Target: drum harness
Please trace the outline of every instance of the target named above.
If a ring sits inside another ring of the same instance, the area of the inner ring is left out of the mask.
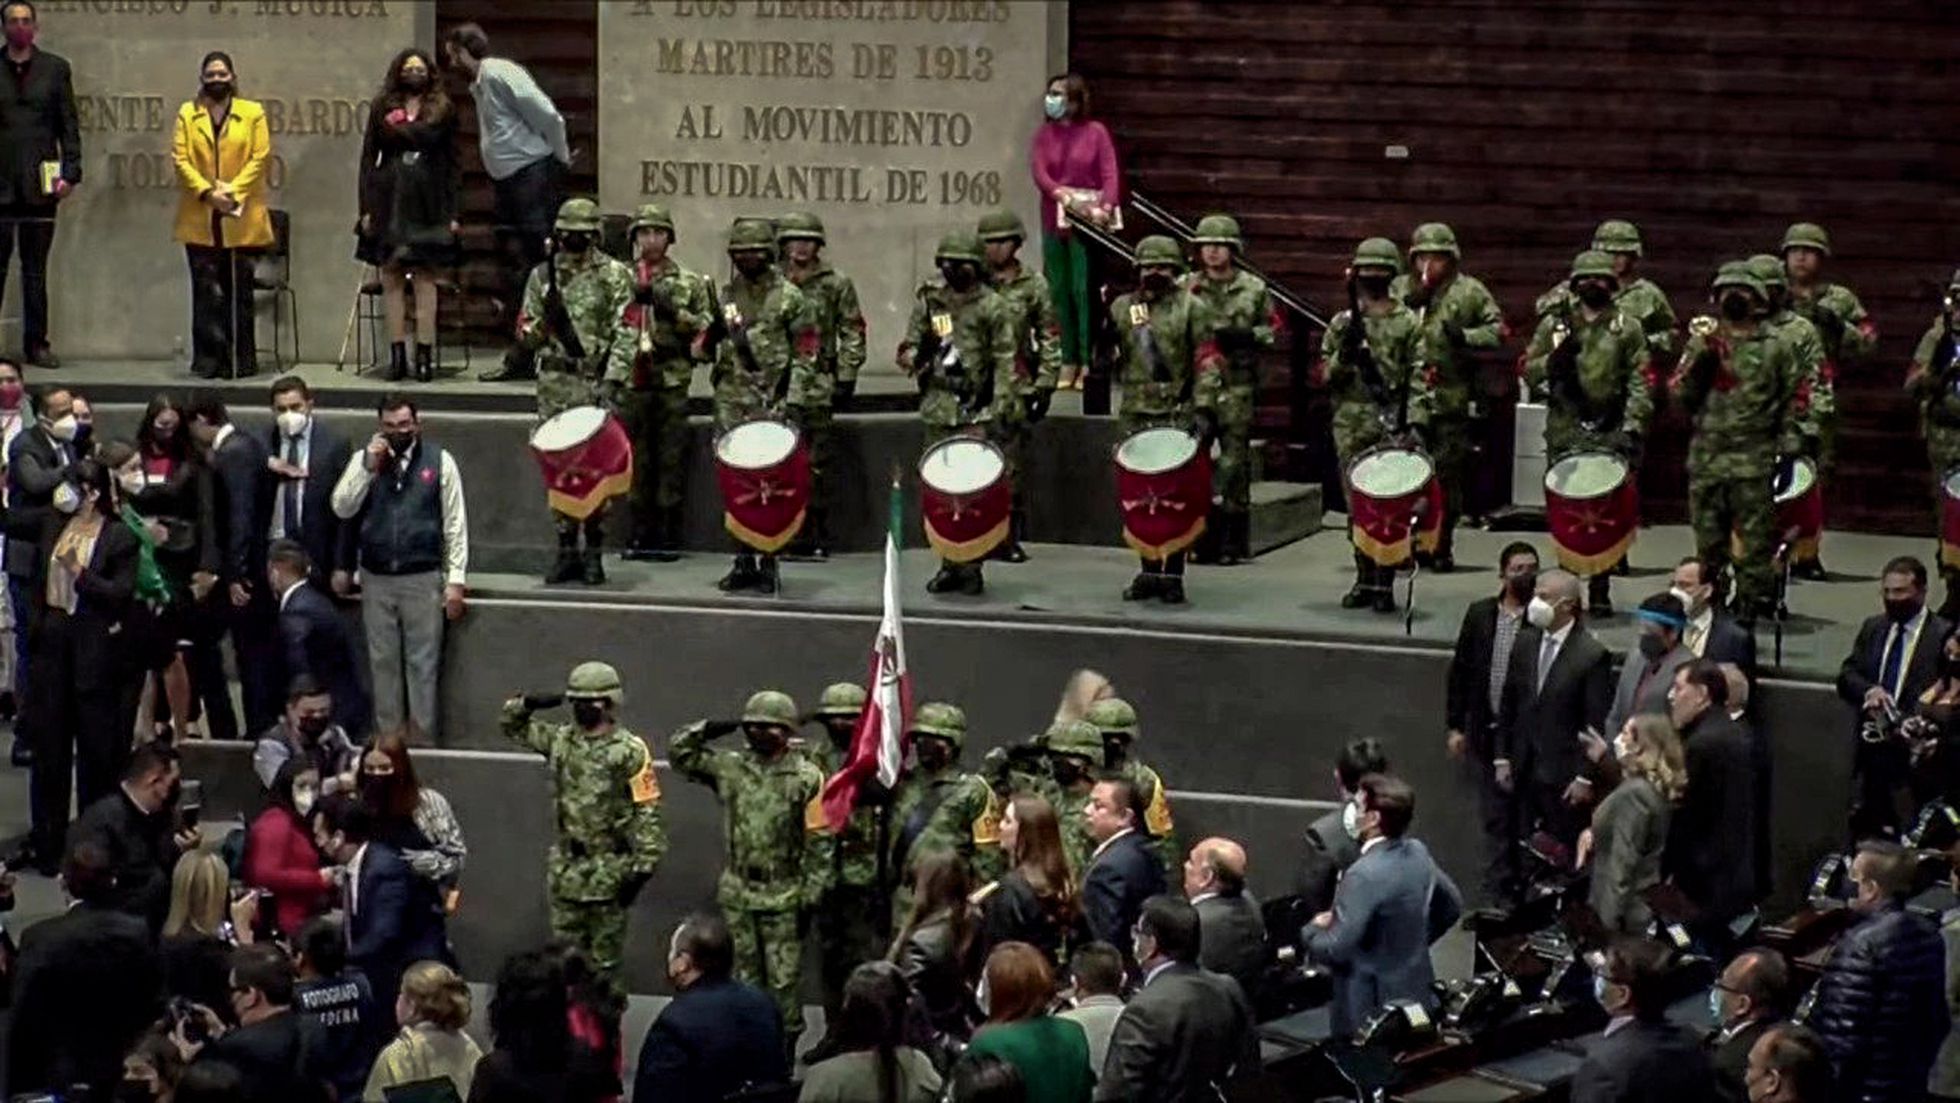
[[[555,240],[546,258],[547,284],[545,299],[545,321],[548,335],[556,339],[573,361],[584,361],[587,353],[576,331],[561,292],[556,260],[560,250]]]
[[[940,310],[931,297],[932,285],[924,284],[918,290],[918,299],[926,315],[927,325],[913,356],[913,368],[922,392],[934,374],[942,375],[959,397],[957,405],[961,425],[977,424],[978,412],[990,406],[993,400],[993,377],[991,373],[982,373],[972,403],[967,400],[971,380],[958,347],[949,334],[943,340],[934,327],[933,319],[942,315],[950,319],[950,311]]]
[[[1548,360],[1548,381],[1554,394],[1574,411],[1582,429],[1589,434],[1598,435],[1605,432],[1607,426],[1619,423],[1623,419],[1628,396],[1625,381],[1620,381],[1607,399],[1595,404],[1586,392],[1578,371],[1578,349],[1569,303],[1563,308],[1552,334],[1552,346]]]

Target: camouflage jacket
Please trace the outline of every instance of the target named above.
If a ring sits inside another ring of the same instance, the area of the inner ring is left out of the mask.
[[[878,784],[874,776],[860,787],[858,800],[842,832],[835,834],[831,864],[831,888],[868,890],[883,887],[878,885],[878,824],[880,804],[871,798]],[[827,779],[843,767],[845,756],[825,737],[805,748],[804,752]],[[888,814],[885,832],[887,843],[897,835],[896,818]],[[888,884],[894,872],[889,867],[885,870]]]
[[[1019,404],[1015,376],[1018,325],[1011,302],[982,284],[963,295],[936,281],[920,287],[896,357],[901,368],[922,381],[920,415],[928,426],[947,428],[1011,421],[1017,417]],[[921,348],[929,350],[923,367],[915,362]]]
[[[633,286],[632,274],[626,266],[595,247],[580,258],[562,253],[535,268],[528,278],[518,325],[518,338],[521,346],[537,351],[536,369],[541,373],[564,373],[595,381],[607,374],[616,341],[622,341],[624,309],[632,300]],[[552,264],[556,264],[559,293],[585,356],[576,361],[561,341],[546,334],[546,309]]]
[[[1272,348],[1285,329],[1285,317],[1278,309],[1264,280],[1236,268],[1230,278],[1223,280],[1210,279],[1203,271],[1192,272],[1183,282],[1186,290],[1207,306],[1213,328],[1210,336],[1219,349],[1221,370],[1210,377],[1200,377],[1198,388],[1205,391],[1218,386],[1252,387],[1257,385],[1257,360],[1259,351]],[[1199,398],[1198,406],[1215,405],[1215,399]]]
[[[1014,276],[1003,280],[997,279],[990,286],[1010,304],[1017,322],[1016,361],[1015,372],[1018,392],[1024,396],[1040,391],[1053,391],[1059,380],[1061,361],[1060,325],[1049,286],[1043,275],[1017,265]]]
[[[855,382],[866,358],[866,324],[853,281],[819,260],[818,267],[799,280],[785,272],[785,277],[797,286],[806,301],[810,320],[819,332],[819,351],[809,369],[792,377],[789,396],[790,405],[827,408],[833,404],[836,382]]]
[[[819,797],[825,776],[803,753],[789,752],[767,764],[747,749],[710,749],[705,720],[683,727],[670,741],[669,762],[683,776],[712,788],[723,804],[726,864],[719,880],[717,898],[723,908],[756,911],[793,911],[815,906],[828,886],[834,841],[825,828]]]
[[[1639,322],[1618,308],[1608,308],[1590,321],[1574,298],[1569,312],[1562,308],[1542,317],[1524,356],[1524,377],[1534,392],[1547,396],[1546,438],[1554,454],[1606,445],[1613,434],[1645,435],[1655,407],[1654,391],[1659,382]],[[1552,355],[1559,341],[1576,340],[1575,395],[1570,382],[1552,380]]]
[[[1671,362],[1678,346],[1677,319],[1670,301],[1659,286],[1644,277],[1636,277],[1632,282],[1624,285],[1615,294],[1615,305],[1638,323],[1646,338],[1649,355],[1656,363]],[[1543,293],[1535,302],[1535,316],[1541,319],[1562,309],[1577,310],[1577,301],[1565,282]]]
[[[1159,774],[1146,764],[1132,757],[1126,757],[1112,769],[1130,780],[1138,788],[1145,807],[1144,822],[1138,826],[1149,836],[1151,849],[1158,857],[1168,875],[1178,869],[1182,857],[1178,852],[1175,837],[1175,825],[1168,794]]]
[[[1766,318],[1765,323],[1789,344],[1797,357],[1804,381],[1799,391],[1799,400],[1820,424],[1835,417],[1835,394],[1833,373],[1825,353],[1821,335],[1808,319],[1787,308]]]
[[[1798,400],[1806,375],[1791,344],[1764,323],[1739,333],[1724,328],[1707,335],[1689,334],[1680,362],[1669,381],[1670,394],[1692,417],[1693,429],[1688,458],[1690,479],[1769,478],[1779,456],[1804,452],[1817,427]],[[1715,357],[1712,368],[1699,365],[1705,350]]]
[[[1407,418],[1411,426],[1427,423],[1430,397],[1429,375],[1420,366],[1422,343],[1415,313],[1395,299],[1384,314],[1363,313],[1364,346],[1372,353],[1382,384],[1388,392],[1386,404],[1378,404],[1357,367],[1347,356],[1345,336],[1352,316],[1345,310],[1335,315],[1323,337],[1321,359],[1315,371],[1316,380],[1329,388],[1334,405],[1331,427],[1342,463],[1386,437],[1397,416],[1400,402],[1395,392],[1407,387]]]
[[[1477,382],[1474,351],[1498,348],[1505,334],[1500,308],[1483,283],[1474,277],[1458,272],[1433,293],[1425,308],[1417,312],[1424,341],[1423,361],[1433,369],[1431,414],[1435,416],[1467,416]],[[1415,286],[1414,278],[1406,273],[1395,278],[1389,293],[1399,301],[1405,301]]]
[[[999,843],[1000,805],[992,789],[980,775],[950,767],[934,778],[916,772],[904,778],[897,789],[893,817],[893,868],[901,870],[903,881],[909,885],[921,857],[952,850],[966,859],[978,884],[996,877],[1002,864]]]
[[[668,256],[656,267],[642,260],[631,270],[636,290],[643,287],[673,307],[674,318],[664,318],[655,306],[630,300],[620,313],[625,335],[613,345],[605,377],[641,389],[685,389],[691,384],[699,338],[715,316],[713,283],[704,275],[685,269]]]
[[[625,881],[652,875],[667,850],[659,782],[646,742],[618,726],[605,735],[590,735],[572,724],[535,719],[519,698],[505,703],[501,725],[506,738],[545,757],[553,779],[556,839],[547,857],[547,890],[554,899],[585,902],[617,900]]]
[[[1918,342],[1905,385],[1908,392],[1919,403],[1923,426],[1931,445],[1950,451],[1960,444],[1960,371],[1955,370],[1960,361],[1954,354],[1954,341],[1958,340],[1943,319],[1936,319]]]
[[[1867,357],[1876,347],[1878,333],[1866,310],[1854,292],[1843,284],[1820,283],[1806,292],[1791,284],[1789,307],[1815,325],[1823,342],[1828,374],[1834,374],[1839,366]]]
[[[808,378],[814,371],[822,340],[802,292],[773,268],[753,282],[737,273],[721,290],[718,305],[727,333],[716,346],[713,373],[719,427],[778,411],[799,377]],[[752,356],[742,354],[743,337]]]
[[[1179,286],[1168,294],[1152,301],[1138,292],[1127,293],[1116,300],[1110,310],[1120,343],[1121,417],[1126,418],[1187,417],[1204,399],[1207,404],[1216,400],[1216,382],[1200,394],[1198,381],[1207,375],[1217,376],[1224,362],[1215,339],[1216,324],[1209,304]]]

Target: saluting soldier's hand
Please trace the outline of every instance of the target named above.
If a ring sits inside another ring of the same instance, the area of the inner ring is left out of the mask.
[[[524,694],[519,698],[528,711],[541,711],[557,707],[564,702],[564,695],[559,692],[536,693]]]
[[[730,734],[740,729],[742,724],[738,721],[720,720],[711,720],[704,723],[704,734],[711,739]]]

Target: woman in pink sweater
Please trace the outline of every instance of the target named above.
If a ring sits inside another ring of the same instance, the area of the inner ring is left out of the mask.
[[[1042,196],[1043,259],[1061,330],[1064,386],[1080,387],[1083,368],[1090,360],[1092,336],[1088,255],[1082,243],[1057,216],[1057,204],[1064,204],[1100,225],[1108,224],[1120,199],[1120,178],[1114,146],[1106,127],[1089,117],[1089,96],[1084,79],[1074,72],[1051,78],[1044,100],[1045,122],[1035,131],[1030,158],[1033,179]]]

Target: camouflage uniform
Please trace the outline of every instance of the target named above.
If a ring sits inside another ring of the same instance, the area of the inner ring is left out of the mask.
[[[1167,291],[1155,292],[1145,286],[1119,297],[1110,307],[1119,342],[1122,400],[1118,416],[1124,437],[1148,428],[1171,427],[1198,433],[1200,449],[1206,449],[1217,434],[1222,357],[1215,339],[1216,323],[1208,303],[1172,281]],[[1159,560],[1140,555],[1140,572],[1123,593],[1124,600],[1140,600],[1155,596],[1170,605],[1184,602],[1183,578],[1186,552],[1179,550]],[[1184,263],[1176,242],[1156,234],[1138,242],[1135,256],[1137,269],[1147,279],[1153,270],[1166,270],[1173,281]]]
[[[1932,472],[1939,487],[1936,491],[1935,533],[1942,530],[1944,513],[1944,478],[1960,464],[1960,357],[1956,357],[1953,313],[1960,300],[1960,270],[1955,270],[1949,282],[1945,307],[1917,344],[1904,387],[1919,405],[1921,422]],[[1947,597],[1939,613],[1943,618],[1960,611],[1960,562],[1946,552],[1941,540],[1941,549],[1935,560],[1947,585]]]
[[[1217,545],[1219,563],[1230,565],[1250,559],[1250,490],[1252,478],[1251,440],[1258,382],[1258,359],[1262,350],[1273,348],[1286,325],[1262,279],[1235,267],[1224,280],[1201,270],[1189,275],[1184,288],[1206,305],[1214,327],[1212,337],[1221,354],[1216,371],[1200,377],[1196,405],[1216,411],[1220,447],[1214,481],[1221,522]],[[1209,215],[1201,219],[1191,240],[1195,246],[1223,245],[1232,249],[1235,257],[1244,251],[1237,221],[1225,215]]]
[[[504,704],[502,728],[506,738],[545,757],[553,779],[556,838],[547,858],[547,886],[552,934],[578,945],[601,972],[613,978],[620,964],[628,916],[634,897],[654,872],[667,849],[658,779],[647,743],[623,727],[613,726],[603,732],[589,732],[575,725],[533,719],[533,707],[544,702],[517,696]],[[585,662],[572,671],[564,696],[569,700],[607,700],[616,710],[623,697],[617,672],[605,663]]]
[[[1670,362],[1678,350],[1677,317],[1665,292],[1649,279],[1635,275],[1631,279],[1616,277],[1618,284],[1614,305],[1638,323],[1646,338],[1649,356],[1655,363]],[[1626,255],[1639,258],[1644,252],[1639,230],[1633,223],[1621,220],[1606,220],[1596,230],[1590,249],[1613,256]],[[1540,319],[1569,307],[1572,296],[1568,280],[1548,290],[1535,301],[1535,316]]]
[[[1003,425],[999,436],[1013,482],[1013,501],[1009,539],[993,556],[1011,563],[1025,562],[1026,519],[1025,464],[1035,425],[1045,418],[1059,381],[1062,358],[1060,329],[1053,296],[1044,276],[1021,265],[1017,258],[1008,267],[988,272],[990,286],[1009,304],[1018,326],[1015,373],[1020,405],[1019,416]],[[1024,224],[1012,210],[1002,209],[982,217],[977,230],[983,244],[1013,240],[1016,250],[1025,238]]]
[[[598,249],[596,243],[582,253],[558,252],[530,273],[519,319],[518,346],[535,355],[537,412],[540,422],[572,407],[603,403],[602,384],[616,343],[628,343],[620,320],[632,296],[632,277],[627,267]],[[586,546],[582,558],[578,550],[579,520],[553,510],[559,550],[546,582],[584,581],[595,584],[604,580],[600,559],[605,506],[584,519]],[[601,226],[597,205],[590,199],[571,199],[562,204],[555,225],[556,233],[596,235]],[[585,356],[575,359],[559,335],[551,334],[549,301],[555,267],[559,298]]]
[[[618,397],[621,416],[634,442],[635,462],[632,496],[633,528],[625,558],[666,562],[676,559],[683,540],[682,494],[688,436],[687,405],[698,340],[715,317],[714,290],[708,277],[681,267],[669,253],[656,263],[641,258],[633,265],[634,296],[621,315],[631,339],[616,340],[605,377]],[[670,249],[677,239],[671,214],[658,203],[640,206],[630,229],[636,239],[642,229],[666,230]]]
[[[1102,736],[1095,726],[1081,720],[1056,721],[1045,732],[1014,748],[994,748],[983,758],[982,771],[1003,806],[1016,796],[1035,796],[1047,802],[1058,817],[1062,845],[1072,873],[1079,882],[1096,845],[1082,814],[1105,755]],[[1058,781],[1057,764],[1067,761],[1074,771],[1067,786]]]
[[[1021,405],[1015,378],[1018,325],[1013,305],[979,279],[985,256],[976,234],[956,231],[943,236],[934,257],[944,272],[959,264],[970,267],[975,280],[969,291],[957,291],[942,280],[921,285],[896,356],[900,367],[915,378],[921,388],[920,415],[925,425],[924,444],[927,449],[952,435],[982,436],[999,445],[1020,419]],[[941,568],[926,588],[935,593],[956,589],[969,595],[984,591],[981,561],[958,563],[943,559]]]
[[[679,730],[670,741],[670,763],[681,775],[712,788],[722,803],[727,861],[718,881],[717,901],[728,918],[734,948],[736,977],[769,992],[783,1014],[786,1036],[792,1040],[802,1031],[803,1017],[798,985],[801,970],[803,918],[819,903],[828,884],[833,840],[825,829],[819,798],[825,777],[805,755],[789,750],[767,762],[749,750],[712,750],[707,744],[724,726],[700,720]],[[793,700],[778,691],[762,691],[749,698],[741,722],[794,729],[799,719]]]
[[[952,756],[947,766],[933,775],[919,768],[904,777],[895,793],[892,818],[894,829],[892,866],[900,875],[893,897],[894,930],[901,924],[911,908],[918,863],[927,856],[953,850],[965,860],[977,885],[996,878],[1003,865],[999,842],[1000,804],[984,777],[958,768],[958,757],[965,743],[966,727],[964,712],[951,704],[929,702],[918,707],[909,733],[915,741],[921,736],[938,737],[952,744]]]
[[[1644,438],[1654,411],[1658,381],[1641,324],[1614,302],[1591,315],[1573,292],[1552,312],[1542,317],[1524,355],[1525,380],[1533,392],[1547,397],[1546,447],[1549,464],[1575,451],[1613,451],[1628,464],[1630,477],[1637,477]],[[1615,286],[1611,257],[1601,251],[1587,251],[1575,257],[1568,283],[1573,288],[1588,280]],[[1590,578],[1591,604],[1596,615],[1609,612],[1610,573],[1617,563],[1581,564],[1562,560],[1562,565]]]
[[[844,982],[857,964],[881,957],[889,943],[890,870],[880,863],[880,849],[888,850],[892,829],[889,817],[889,796],[873,778],[861,785],[857,802],[843,830],[834,834],[828,886],[814,920],[828,1033],[834,1035],[836,1015],[841,1011]],[[814,716],[821,721],[837,718],[855,720],[861,715],[866,697],[864,688],[854,683],[836,683],[824,689]],[[844,767],[851,748],[827,737],[805,751],[827,779]]]
[[[1747,267],[1764,285],[1771,302],[1764,322],[1776,335],[1790,345],[1797,358],[1803,379],[1797,402],[1817,424],[1821,437],[1835,420],[1835,383],[1820,332],[1808,318],[1790,309],[1788,287],[1782,261],[1768,253],[1749,257]],[[1825,577],[1820,558],[1821,532],[1817,537],[1797,541],[1789,551],[1793,575],[1820,580]]]
[[[1336,314],[1323,337],[1321,357],[1315,371],[1316,381],[1328,389],[1333,403],[1331,431],[1343,476],[1361,454],[1389,440],[1405,408],[1409,428],[1427,424],[1431,376],[1422,369],[1422,336],[1418,316],[1391,293],[1371,302],[1362,302],[1361,359],[1349,355],[1347,333],[1353,321],[1351,309]],[[1355,546],[1356,582],[1341,602],[1346,609],[1369,606],[1382,611],[1393,611],[1392,570],[1378,566]],[[1370,238],[1359,244],[1351,264],[1351,280],[1366,273],[1382,279],[1400,271],[1401,256],[1393,243],[1384,238]],[[1370,378],[1376,377],[1381,394],[1371,391]],[[1350,538],[1355,541],[1358,530],[1350,525]]]
[[[1179,868],[1181,857],[1174,835],[1174,821],[1167,790],[1158,773],[1131,753],[1140,732],[1136,710],[1127,702],[1118,698],[1105,698],[1092,705],[1084,720],[1098,730],[1104,749],[1104,768],[1127,779],[1138,788],[1146,810],[1143,822],[1137,826],[1149,836],[1151,849],[1157,856],[1168,877]]]
[[[1479,383],[1475,351],[1497,349],[1504,339],[1505,329],[1498,304],[1480,280],[1456,270],[1438,285],[1425,285],[1414,271],[1399,276],[1390,292],[1417,312],[1424,339],[1425,371],[1432,376],[1427,440],[1445,498],[1444,514],[1434,557],[1438,570],[1453,567],[1453,529],[1463,510],[1464,488],[1474,450],[1474,438],[1484,420],[1477,395]],[[1454,231],[1444,223],[1419,225],[1412,236],[1410,258],[1432,253],[1461,258]]]
[[[1730,562],[1731,530],[1737,534],[1740,552],[1735,559],[1737,609],[1748,618],[1773,604],[1771,571],[1773,515],[1772,479],[1780,456],[1795,456],[1812,448],[1816,429],[1800,399],[1806,373],[1790,343],[1754,317],[1739,324],[1696,321],[1668,388],[1694,421],[1688,459],[1690,510],[1699,554],[1717,571]],[[1767,307],[1767,290],[1740,261],[1724,265],[1712,285],[1719,296],[1726,287],[1752,294],[1758,315]]]
[[[792,376],[789,395],[788,417],[803,433],[809,445],[811,479],[810,514],[792,554],[799,558],[824,559],[828,557],[828,519],[835,473],[833,414],[852,397],[866,354],[866,324],[853,281],[818,258],[810,271],[798,273],[785,263],[784,275],[804,294],[810,321],[819,332],[819,352],[807,371]],[[815,214],[800,212],[783,217],[776,232],[779,245],[795,240],[813,240],[821,247],[826,239],[823,224]]]
[[[1821,401],[1815,412],[1818,432],[1817,466],[1820,480],[1833,470],[1838,420],[1833,397],[1836,375],[1846,366],[1869,357],[1877,347],[1878,331],[1855,293],[1850,288],[1823,280],[1801,288],[1792,281],[1788,288],[1788,309],[1813,324],[1822,347],[1816,389]],[[1813,250],[1823,259],[1831,254],[1830,238],[1820,225],[1799,222],[1789,227],[1781,244],[1785,259],[1793,249]],[[1827,578],[1816,548],[1807,543],[1793,550],[1792,571],[1800,577],[1818,580]]]

